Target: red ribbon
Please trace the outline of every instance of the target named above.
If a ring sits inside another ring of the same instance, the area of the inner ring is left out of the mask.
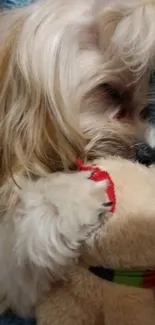
[[[79,158],[77,161],[78,169],[80,171],[92,171],[92,177],[91,175],[90,179],[96,182],[99,182],[104,180],[108,180],[107,194],[109,199],[112,203],[112,206],[110,212],[114,212],[115,211],[116,201],[114,186],[114,184],[108,172],[106,171],[101,170],[100,168],[95,165],[87,166],[84,165],[83,160],[82,162]]]

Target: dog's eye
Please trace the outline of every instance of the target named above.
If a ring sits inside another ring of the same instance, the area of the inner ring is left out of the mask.
[[[108,97],[114,101],[118,102],[119,104],[122,100],[122,93],[119,93],[121,92],[109,84],[106,84],[106,83],[102,85],[103,90]]]

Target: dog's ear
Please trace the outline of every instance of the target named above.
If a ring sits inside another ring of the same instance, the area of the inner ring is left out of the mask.
[[[8,172],[9,168],[22,166],[24,170],[39,174],[43,168],[53,170],[56,168],[70,167],[72,163],[75,163],[78,152],[82,153],[83,144],[85,140],[78,127],[78,122],[71,106],[71,111],[64,109],[65,105],[64,101],[60,92],[60,83],[58,58],[59,54],[59,42],[53,42],[53,35],[51,31],[52,16],[43,2],[42,6],[35,4],[30,7],[11,12],[5,13],[0,21],[0,32],[2,29],[2,35],[0,35],[0,145],[1,154],[0,163],[0,172],[4,175]],[[63,88],[64,93],[67,86],[64,81]],[[65,63],[61,69],[65,69]],[[62,55],[64,59],[64,50]]]
[[[18,19],[14,22],[13,23],[10,27],[11,28],[6,29],[6,32],[2,32],[0,35],[0,88],[2,89],[3,84],[6,76],[9,70],[9,68],[11,63],[11,59],[13,55],[14,51],[14,47],[17,41],[22,24],[22,20]],[[8,19],[12,17],[10,15],[9,13],[7,14],[3,14],[1,21],[1,25],[2,24],[4,23],[4,27],[5,26],[5,16],[7,20]],[[3,26],[1,26],[2,27],[3,29]]]
[[[31,82],[31,73],[27,68],[25,63],[20,56],[20,49],[21,35],[25,20],[26,20],[26,9],[18,10],[4,11],[1,16],[0,27],[0,144],[0,168],[1,184],[8,176],[8,175],[13,173],[14,169],[17,171],[23,166],[27,172],[31,167],[32,159],[40,160],[39,174],[42,171],[41,162],[41,158],[38,159],[39,153],[43,145],[43,141],[41,123],[40,119],[40,126],[38,117],[41,106],[42,99],[40,95],[35,101],[32,97],[33,89]],[[28,51],[26,54],[23,47],[23,55],[28,56]],[[36,113],[31,108],[38,109]],[[36,92],[33,96],[37,96]]]
[[[7,123],[7,117],[10,121],[10,119],[15,117],[13,113],[15,110],[13,103],[13,90],[11,86],[12,82],[14,82],[12,72],[14,69],[14,65],[13,58],[21,27],[23,23],[23,19],[21,19],[20,15],[15,17],[14,9],[12,12],[7,11],[1,13],[0,22],[0,144],[1,142],[0,149],[0,167],[1,183],[5,179],[8,173],[8,170],[12,159],[10,154],[8,157],[7,151],[8,153],[8,148],[12,149],[12,143],[7,136],[11,130],[9,123]],[[12,107],[12,109],[9,108]]]

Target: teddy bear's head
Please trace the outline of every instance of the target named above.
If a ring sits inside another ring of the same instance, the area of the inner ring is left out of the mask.
[[[96,160],[96,164],[102,169],[108,171],[113,181],[115,190],[116,202],[115,211],[102,218],[102,227],[90,236],[82,249],[82,259],[90,266],[102,266],[106,268],[119,269],[136,269],[140,270],[155,269],[155,168],[153,167],[148,168],[132,162],[118,158]]]

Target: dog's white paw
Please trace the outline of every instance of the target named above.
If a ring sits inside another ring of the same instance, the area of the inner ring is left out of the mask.
[[[85,172],[65,173],[56,173],[41,179],[36,182],[27,182],[20,193],[21,199],[19,210],[20,216],[22,212],[22,218],[17,218],[21,221],[16,224],[17,231],[20,235],[16,244],[16,250],[18,257],[18,263],[25,263],[25,260],[30,260],[36,265],[43,266],[51,270],[53,277],[60,278],[64,271],[63,267],[68,265],[78,256],[80,245],[86,240],[88,235],[99,227],[101,223],[101,217],[105,212],[111,208],[111,203],[108,198],[106,193],[106,189],[108,185],[108,181],[97,182],[90,180],[91,172]]]
[[[100,224],[100,217],[111,208],[111,201],[110,203],[106,194],[106,190],[108,185],[108,181],[95,182],[89,179],[92,173],[88,171],[84,171],[84,172],[56,174],[53,178],[52,182],[54,194],[51,195],[51,199],[59,216],[58,228],[63,237],[68,239],[72,241],[77,240],[84,240],[88,233],[97,228]]]

